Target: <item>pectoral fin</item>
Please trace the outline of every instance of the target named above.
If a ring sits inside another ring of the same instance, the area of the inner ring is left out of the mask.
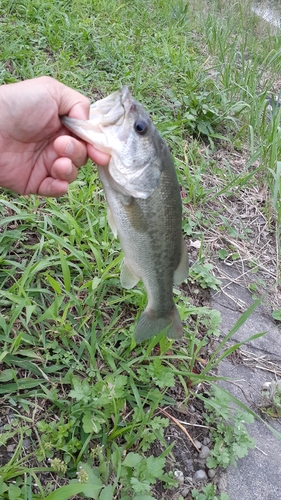
[[[137,232],[141,233],[145,233],[148,229],[148,225],[144,215],[139,204],[138,204],[134,198],[130,197],[126,196],[128,197],[124,197],[122,203],[123,207],[126,212],[127,217],[130,224]]]
[[[112,213],[109,207],[107,209],[107,215],[108,223],[110,227],[115,238],[117,238],[118,234],[117,227]]]
[[[182,239],[181,252],[181,258],[178,266],[174,273],[174,280],[173,278],[174,283],[181,283],[188,277],[189,271],[189,262],[187,250],[186,245],[184,239]]]
[[[133,272],[124,259],[122,265],[120,278],[121,284],[124,288],[129,289],[133,288],[137,283],[138,283],[139,279]]]

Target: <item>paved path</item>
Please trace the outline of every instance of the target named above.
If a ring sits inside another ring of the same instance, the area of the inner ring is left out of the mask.
[[[281,330],[277,328],[265,306],[259,306],[234,336],[235,341],[241,341],[256,333],[267,331],[266,335],[243,346],[242,351],[251,353],[247,356],[253,360],[249,362],[234,365],[229,361],[223,361],[219,366],[219,375],[230,377],[236,380],[236,385],[225,382],[222,383],[233,395],[255,410],[255,406],[260,402],[262,384],[281,378],[274,374],[274,367],[278,368],[279,374],[281,369]],[[250,451],[247,457],[238,461],[238,468],[230,467],[222,475],[219,485],[220,491],[226,491],[231,500],[281,500],[281,441],[260,421],[256,420],[248,429],[251,436],[256,439],[256,448]],[[251,295],[243,283],[237,284],[231,283],[229,287],[224,290],[227,294],[221,292],[213,296],[211,306],[221,312],[222,318],[222,334],[226,335],[236,322],[243,312],[243,307],[247,309],[253,302]],[[281,434],[281,418],[277,419],[268,419],[268,423]],[[228,274],[232,279],[238,277],[238,272],[223,265],[223,272]],[[269,365],[266,361],[271,361],[274,365]],[[257,367],[264,365],[264,370]],[[272,368],[272,372],[265,368]],[[247,357],[246,353],[243,357]]]

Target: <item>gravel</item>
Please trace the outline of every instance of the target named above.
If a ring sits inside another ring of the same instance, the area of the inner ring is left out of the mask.
[[[200,469],[196,471],[193,476],[193,482],[195,483],[199,482],[203,482],[207,480],[208,479],[205,470]]]

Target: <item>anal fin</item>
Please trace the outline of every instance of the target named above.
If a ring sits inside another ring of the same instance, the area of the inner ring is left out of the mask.
[[[189,271],[189,260],[188,256],[187,249],[184,239],[182,237],[181,252],[181,256],[179,264],[177,268],[174,272],[174,276],[173,281],[175,283],[181,283],[188,277]]]

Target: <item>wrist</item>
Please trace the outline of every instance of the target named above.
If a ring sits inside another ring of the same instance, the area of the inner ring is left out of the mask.
[[[2,143],[4,140],[4,136],[3,138],[4,132],[3,122],[6,121],[5,114],[6,103],[5,94],[5,86],[7,85],[1,85],[0,88],[0,107],[1,111],[0,116],[0,141],[1,147],[0,151],[2,151]]]
[[[5,97],[4,86],[0,86],[0,107],[1,111],[0,116],[0,168],[2,168],[3,163],[6,151],[7,140],[5,130],[5,123],[7,120],[5,114],[6,102]],[[0,170],[0,174],[1,176],[1,172]]]

